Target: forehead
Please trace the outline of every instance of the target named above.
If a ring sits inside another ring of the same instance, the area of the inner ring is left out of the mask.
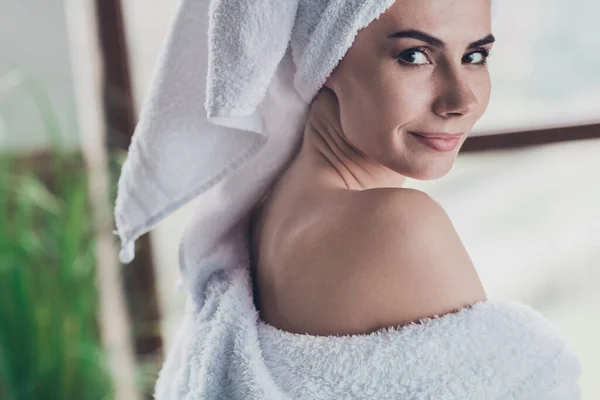
[[[388,10],[366,28],[370,33],[380,36],[386,36],[399,30],[408,29],[416,29],[424,31],[449,41],[453,39],[471,41],[491,33],[491,9],[490,0],[397,0]]]

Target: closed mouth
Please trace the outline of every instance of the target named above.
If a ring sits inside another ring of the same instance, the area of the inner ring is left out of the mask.
[[[430,139],[450,140],[460,139],[463,135],[462,133],[460,134],[455,135],[447,134],[449,135],[443,137],[439,136],[427,136],[414,132],[408,132],[414,135],[419,136],[423,138]]]

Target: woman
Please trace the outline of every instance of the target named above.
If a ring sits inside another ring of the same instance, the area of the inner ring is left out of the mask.
[[[133,258],[133,240],[190,199],[200,199],[181,239],[179,257],[183,286],[189,296],[184,319],[156,382],[156,399],[314,399],[579,400],[580,361],[566,340],[543,316],[524,304],[487,298],[475,268],[443,208],[424,193],[402,187],[406,178],[429,180],[443,177],[451,168],[462,143],[489,103],[490,79],[485,62],[493,44],[489,0],[223,0],[206,1],[182,0],[151,95],[145,106],[120,179],[115,216],[123,245],[122,262]],[[199,110],[206,89],[207,121]],[[460,135],[454,139],[429,139],[447,134]],[[209,20],[210,34],[201,26]],[[268,196],[253,209],[264,192]]]
[[[274,187],[268,199],[260,206],[253,222],[251,246],[255,271],[258,308],[265,321],[287,331],[317,335],[368,333],[385,326],[399,325],[426,317],[444,314],[487,298],[476,271],[448,216],[436,202],[420,191],[402,188],[406,177],[422,180],[440,179],[450,171],[460,148],[474,125],[486,110],[490,96],[490,77],[486,62],[494,41],[491,31],[490,7],[487,1],[402,0],[397,2],[380,17],[358,33],[352,46],[328,79],[311,106],[300,151]],[[422,136],[443,137],[458,134],[456,139],[423,140]]]

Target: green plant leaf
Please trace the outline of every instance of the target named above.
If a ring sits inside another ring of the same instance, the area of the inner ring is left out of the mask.
[[[0,398],[13,400],[111,399],[114,395],[111,377],[101,344],[96,322],[97,296],[95,281],[95,238],[89,222],[89,200],[86,177],[81,154],[65,154],[60,145],[61,132],[55,112],[46,94],[35,80],[18,71],[11,71],[15,85],[6,85],[7,80],[0,76],[0,100],[10,99],[7,91],[26,90],[31,94],[34,106],[40,114],[54,147],[49,171],[44,171],[45,179],[32,170],[21,171],[14,168],[15,156],[0,153],[0,316]],[[11,134],[0,121],[4,134]]]

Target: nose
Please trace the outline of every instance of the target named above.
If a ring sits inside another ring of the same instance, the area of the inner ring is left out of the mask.
[[[479,102],[472,89],[469,83],[468,76],[469,72],[461,71],[449,71],[442,77],[440,93],[434,102],[433,107],[433,111],[440,116],[445,118],[456,117],[465,117],[470,116],[479,108]]]

